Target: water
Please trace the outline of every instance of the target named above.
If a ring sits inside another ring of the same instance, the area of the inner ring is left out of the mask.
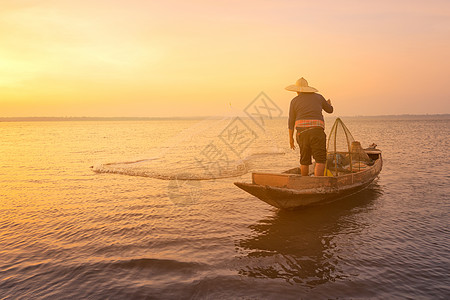
[[[450,164],[448,159],[450,116],[343,118],[354,137],[366,146],[374,141],[383,152],[384,166],[379,178],[368,188],[359,194],[331,204],[297,211],[279,211],[233,186],[233,181],[249,181],[251,170],[280,171],[298,164],[298,153],[289,149],[285,119],[268,120],[262,129],[247,119],[239,119],[250,128],[245,140],[232,140],[230,120],[191,120],[75,122],[0,122],[0,299],[106,299],[146,298],[267,299],[379,298],[384,299],[444,299],[450,297],[449,201]],[[333,120],[327,120],[328,130]]]

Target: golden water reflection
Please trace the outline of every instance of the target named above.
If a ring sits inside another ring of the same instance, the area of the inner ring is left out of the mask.
[[[376,206],[376,199],[380,197],[382,193],[381,187],[377,183],[373,183],[370,187],[358,194],[328,205],[320,206],[297,211],[288,211],[278,210],[271,216],[263,219],[250,227],[252,236],[236,241],[237,251],[242,255],[238,256],[239,261],[238,274],[246,276],[260,278],[282,279],[290,283],[300,283],[311,287],[331,281],[335,281],[350,276],[342,270],[345,263],[344,257],[352,256],[352,252],[358,251],[354,247],[358,235],[364,234],[364,230],[371,225],[371,212]]]

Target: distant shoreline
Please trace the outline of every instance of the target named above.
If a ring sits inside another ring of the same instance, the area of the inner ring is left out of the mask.
[[[167,120],[175,120],[173,119],[182,120],[193,120],[209,118],[210,117],[0,117],[0,122],[50,122],[55,121],[59,122],[64,121],[144,121]]]
[[[194,117],[0,117],[0,122],[53,122],[76,121],[147,121],[170,120],[193,120],[216,119],[221,119],[225,116],[196,116]],[[394,119],[399,119],[418,118],[422,119],[427,118],[433,118],[437,117],[450,118],[450,114],[424,114],[420,115],[410,114],[404,114],[400,115],[385,115],[363,116],[330,116],[328,115],[324,116],[326,119],[338,117],[345,118],[354,118],[381,119],[385,118]],[[273,118],[276,119],[285,119],[287,116]]]

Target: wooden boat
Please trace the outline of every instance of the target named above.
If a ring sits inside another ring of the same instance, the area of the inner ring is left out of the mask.
[[[295,209],[313,205],[321,204],[340,199],[356,193],[367,187],[378,175],[382,168],[382,160],[381,151],[373,147],[366,149],[361,149],[370,160],[370,163],[352,162],[351,158],[354,153],[349,144],[349,151],[345,153],[336,151],[336,142],[334,142],[335,147],[334,151],[328,151],[328,155],[333,163],[327,162],[327,167],[333,176],[321,176],[313,177],[300,175],[300,168],[294,168],[281,173],[268,173],[256,172],[252,173],[252,183],[235,182],[235,185],[247,192],[267,203],[278,208],[285,209]],[[335,124],[332,128],[328,144],[328,149],[330,149],[330,141],[333,137],[333,130],[335,130],[334,139],[336,139],[337,126],[343,126],[345,133],[348,130],[338,117]],[[338,157],[345,154],[350,158],[349,167],[343,168],[337,165]],[[347,141],[351,141],[354,138],[346,134]],[[358,168],[357,163],[364,166]]]

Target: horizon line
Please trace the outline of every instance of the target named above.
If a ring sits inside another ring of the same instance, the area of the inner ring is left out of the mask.
[[[115,120],[119,121],[121,120],[125,121],[128,120],[132,121],[145,120],[160,120],[181,119],[179,120],[187,119],[185,120],[194,119],[205,119],[209,118],[214,119],[228,117],[234,117],[232,116],[211,115],[209,116],[181,116],[159,117],[99,117],[97,116],[93,117],[83,116],[79,117],[73,116],[67,116],[61,117],[49,116],[17,117],[0,117],[0,122],[5,122],[48,121],[100,121]],[[405,117],[418,116],[416,117],[425,116],[449,116],[450,113],[442,113],[432,114],[428,113],[426,114],[397,114],[375,115],[351,115],[335,116],[336,117],[341,117],[348,118],[357,117],[361,118],[366,117],[370,118],[377,117]],[[287,116],[282,116],[278,117],[273,117],[270,119],[280,119],[287,118]],[[329,116],[327,115],[323,118],[330,118],[334,116]],[[244,118],[248,118],[248,116],[244,116]],[[237,117],[242,117],[240,116],[234,116]]]

